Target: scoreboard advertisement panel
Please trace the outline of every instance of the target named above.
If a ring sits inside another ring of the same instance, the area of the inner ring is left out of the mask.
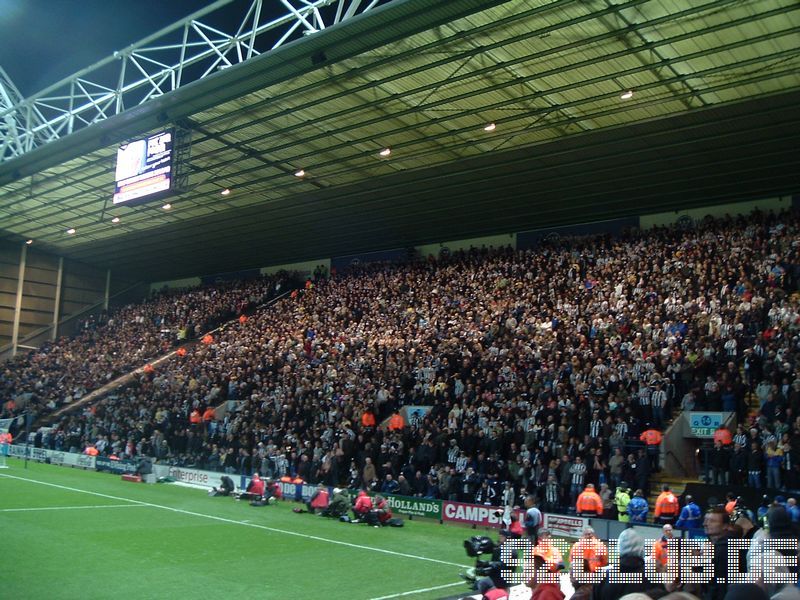
[[[145,200],[155,196],[163,196],[171,190],[173,181],[173,151],[174,131],[170,129],[155,134],[143,139],[137,140],[122,146],[118,150],[115,177],[115,190],[112,202],[117,205],[137,200]]]

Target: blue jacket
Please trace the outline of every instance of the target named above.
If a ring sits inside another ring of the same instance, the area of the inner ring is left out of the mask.
[[[641,497],[633,497],[628,505],[628,514],[631,522],[646,522],[649,508],[647,500]]]
[[[791,518],[792,522],[796,523],[800,523],[800,506],[794,505],[796,506],[788,507],[787,510]]]
[[[702,527],[702,515],[701,510],[697,504],[692,502],[682,508],[679,518],[675,524],[676,528],[687,529],[694,529]]]

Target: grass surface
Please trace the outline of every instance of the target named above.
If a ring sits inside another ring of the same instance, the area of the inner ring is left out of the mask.
[[[204,491],[168,484],[147,485],[123,482],[118,476],[30,462],[25,470],[22,461],[9,458],[7,469],[0,470],[0,527],[6,559],[0,574],[0,597],[20,599],[57,598],[183,598],[194,595],[204,598],[257,597],[266,599],[309,598],[369,600],[386,597],[436,599],[468,591],[463,583],[426,592],[420,590],[459,582],[458,572],[472,563],[463,550],[462,541],[478,531],[418,521],[406,521],[405,528],[372,528],[290,511],[296,504],[288,502],[256,508],[229,498],[209,498]]]

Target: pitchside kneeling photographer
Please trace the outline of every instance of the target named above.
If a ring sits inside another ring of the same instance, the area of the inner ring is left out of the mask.
[[[220,478],[220,487],[213,487],[208,493],[209,496],[229,496],[234,492],[235,488],[233,480],[229,476],[225,475]]]
[[[507,590],[509,586],[502,576],[502,571],[510,569],[501,559],[501,552],[505,543],[516,536],[507,530],[500,530],[498,534],[498,541],[495,545],[490,538],[483,536],[474,536],[464,542],[464,546],[468,556],[476,558],[476,567],[460,575],[472,583],[472,589],[476,590],[483,595],[495,588],[502,590]],[[487,561],[481,560],[480,555],[492,553],[491,560]],[[517,558],[517,550],[513,549],[511,553],[513,559]]]

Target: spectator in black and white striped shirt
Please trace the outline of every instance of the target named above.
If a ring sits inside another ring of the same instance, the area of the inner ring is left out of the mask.
[[[447,451],[447,460],[449,465],[455,465],[460,454],[460,450],[457,444],[457,440],[451,438],[450,442],[450,446]]]
[[[570,490],[571,496],[571,506],[575,503],[577,496],[583,491],[587,471],[587,467],[583,462],[582,456],[578,455],[569,470],[571,477],[571,486]]]
[[[652,389],[647,384],[643,383],[638,391],[638,400],[642,419],[646,421],[650,421],[652,417],[651,406],[651,401]]]
[[[455,462],[456,473],[463,473],[466,471],[469,461],[468,457],[465,454],[465,452],[461,451],[458,457]]]
[[[660,382],[656,382],[656,389],[651,393],[650,400],[652,408],[653,425],[658,429],[662,429],[664,424],[664,409],[666,404],[667,396],[666,392],[663,388],[663,384]]]
[[[748,438],[744,431],[743,427],[740,423],[737,427],[736,433],[733,437],[733,443],[742,447],[747,447]]]
[[[548,480],[545,486],[545,502],[543,507],[546,512],[552,512],[558,510],[561,506],[561,490],[554,474],[548,475]]]
[[[624,440],[627,436],[629,428],[626,422],[624,421],[622,416],[617,417],[617,422],[614,427],[615,430],[619,437]]]
[[[597,439],[603,435],[603,422],[600,418],[599,411],[594,411],[592,423],[591,421],[590,426],[590,435],[593,439]]]

